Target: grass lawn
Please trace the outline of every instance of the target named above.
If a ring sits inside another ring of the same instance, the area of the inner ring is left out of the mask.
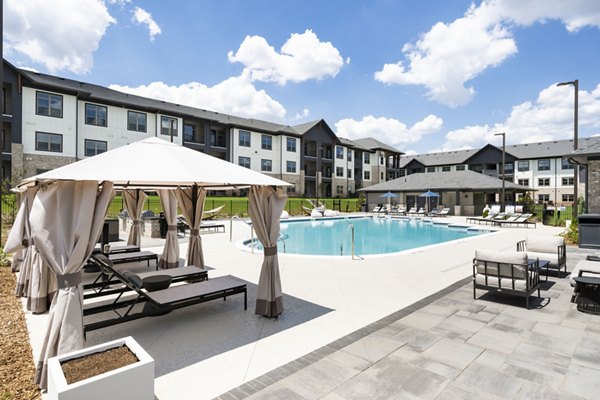
[[[235,215],[244,216],[248,215],[248,197],[207,197],[205,204],[204,210],[210,210],[225,205],[224,209],[219,216],[231,216]],[[360,211],[360,207],[358,203],[358,199],[321,199],[320,201],[329,209],[335,209],[344,212],[351,212]],[[301,206],[312,208],[310,202],[302,198],[288,198],[285,209],[292,215],[297,215],[306,214]],[[158,195],[148,196],[143,210],[150,210],[157,214],[163,211]],[[124,204],[120,195],[117,195],[113,200],[109,210],[109,216],[116,216],[124,208]]]

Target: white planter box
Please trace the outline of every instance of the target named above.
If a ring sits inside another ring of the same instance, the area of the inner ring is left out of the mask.
[[[154,400],[154,359],[130,336],[54,357],[48,360],[48,400],[80,400],[131,399]],[[62,362],[107,350],[125,345],[135,354],[139,361],[135,363],[68,385],[60,364]]]

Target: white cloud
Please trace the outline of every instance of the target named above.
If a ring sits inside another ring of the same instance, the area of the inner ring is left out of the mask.
[[[349,118],[341,120],[335,123],[336,131],[339,136],[351,139],[355,139],[367,137],[372,137],[401,149],[407,145],[417,143],[425,135],[434,133],[440,130],[443,124],[443,120],[435,115],[429,115],[409,128],[407,125],[400,121],[392,118],[379,117],[379,118],[370,115],[364,117],[359,121]]]
[[[229,78],[211,87],[195,82],[186,83],[179,86],[170,86],[162,82],[154,82],[136,87],[121,86],[116,84],[110,85],[111,89],[138,95],[208,110],[231,114],[238,116],[262,119],[283,122],[287,111],[280,103],[273,99],[263,90],[257,90],[252,83],[244,76]]]
[[[160,26],[155,22],[150,13],[143,9],[139,7],[135,7],[133,11],[132,23],[133,22],[139,25],[143,24],[147,26],[149,33],[149,37],[151,41],[154,41],[156,35],[158,35],[162,33]]]
[[[303,109],[302,113],[297,113],[293,118],[292,116],[292,120],[299,120],[308,117],[310,114],[310,110],[306,108],[304,109]]]
[[[93,64],[93,53],[98,49],[99,43],[110,24],[115,23],[114,19],[109,13],[104,2],[100,0],[65,0],[59,1],[37,0],[6,0],[4,11],[4,42],[6,54],[18,53],[26,56],[33,62],[43,64],[51,72],[65,69],[79,74],[89,72]]]
[[[108,0],[106,1],[110,4],[116,4],[122,6],[123,6],[127,4],[131,3],[131,0]]]
[[[385,64],[381,70],[375,73],[375,79],[386,84],[421,85],[426,87],[429,98],[437,102],[453,107],[464,105],[469,102],[475,93],[473,86],[465,86],[467,82],[481,74],[487,69],[499,65],[518,51],[512,32],[515,26],[526,26],[551,19],[560,20],[571,33],[585,26],[600,27],[600,9],[596,0],[551,1],[543,0],[491,0],[482,2],[480,6],[471,6],[463,17],[449,23],[438,22],[414,44],[406,43],[402,50],[406,59],[406,64],[402,60],[395,63]]]
[[[487,143],[501,144],[501,138],[492,134],[499,132],[506,132],[506,144],[517,143],[524,143],[573,138],[574,103],[572,86],[558,87],[554,84],[541,91],[535,101],[527,101],[513,107],[510,114],[506,120],[492,125],[469,126],[464,128],[451,131],[447,133],[445,142],[440,150],[445,151],[460,149],[466,147],[478,147]],[[600,129],[600,84],[592,91],[579,90],[579,132]]]
[[[288,81],[295,82],[300,82],[312,79],[320,80],[337,75],[344,64],[344,60],[337,49],[329,42],[321,42],[315,33],[311,30],[306,30],[303,34],[293,33],[278,53],[262,36],[247,36],[234,54],[232,50],[228,54],[229,62],[241,62],[244,66],[244,73],[248,73],[252,80],[268,82],[275,82],[284,86]]]

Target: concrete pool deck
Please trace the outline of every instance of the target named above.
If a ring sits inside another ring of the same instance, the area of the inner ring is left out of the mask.
[[[504,228],[491,235],[483,235],[395,255],[366,257],[362,260],[352,260],[348,257],[334,258],[304,257],[281,255],[280,261],[285,311],[276,321],[253,315],[256,286],[262,261],[262,254],[253,254],[240,250],[234,243],[250,236],[249,227],[242,222],[233,221],[233,242],[229,241],[230,227],[226,222],[226,233],[203,234],[203,247],[210,277],[233,275],[248,282],[249,310],[243,311],[243,299],[238,296],[184,308],[163,316],[134,321],[88,333],[87,346],[129,335],[133,336],[156,360],[155,394],[161,400],[188,398],[203,399],[213,398],[331,343],[442,290],[470,276],[474,249],[513,249],[516,242],[529,234],[555,235],[563,229],[538,225],[538,229]],[[47,315],[27,315],[34,357],[37,357],[45,329]],[[163,247],[150,247],[158,242],[143,238],[144,248],[160,253]],[[464,223],[465,217],[450,217],[448,221]],[[186,245],[182,243],[180,256],[185,256]]]

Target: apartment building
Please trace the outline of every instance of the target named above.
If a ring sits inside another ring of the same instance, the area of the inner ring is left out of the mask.
[[[570,205],[574,200],[574,165],[569,162],[567,155],[573,152],[573,140],[558,140],[544,142],[510,145],[505,147],[505,168],[502,172],[502,148],[489,144],[479,149],[474,149],[434,153],[403,157],[400,164],[401,168],[400,176],[416,173],[440,172],[470,170],[478,172],[531,188],[534,201],[539,204]],[[580,165],[579,174],[578,193],[585,194],[586,170]],[[579,147],[583,148],[600,143],[600,137],[579,138]],[[511,203],[519,199],[515,195],[506,193],[506,201]],[[495,194],[488,194],[487,202],[499,201]]]
[[[151,136],[155,136],[278,178],[293,184],[287,191],[294,196],[346,197],[355,191],[399,174],[400,151],[372,138],[353,140],[339,138],[326,122],[322,119],[294,126],[290,126],[215,112],[119,92],[102,86],[19,69],[4,60],[2,144],[2,173],[5,178],[22,179]]]

